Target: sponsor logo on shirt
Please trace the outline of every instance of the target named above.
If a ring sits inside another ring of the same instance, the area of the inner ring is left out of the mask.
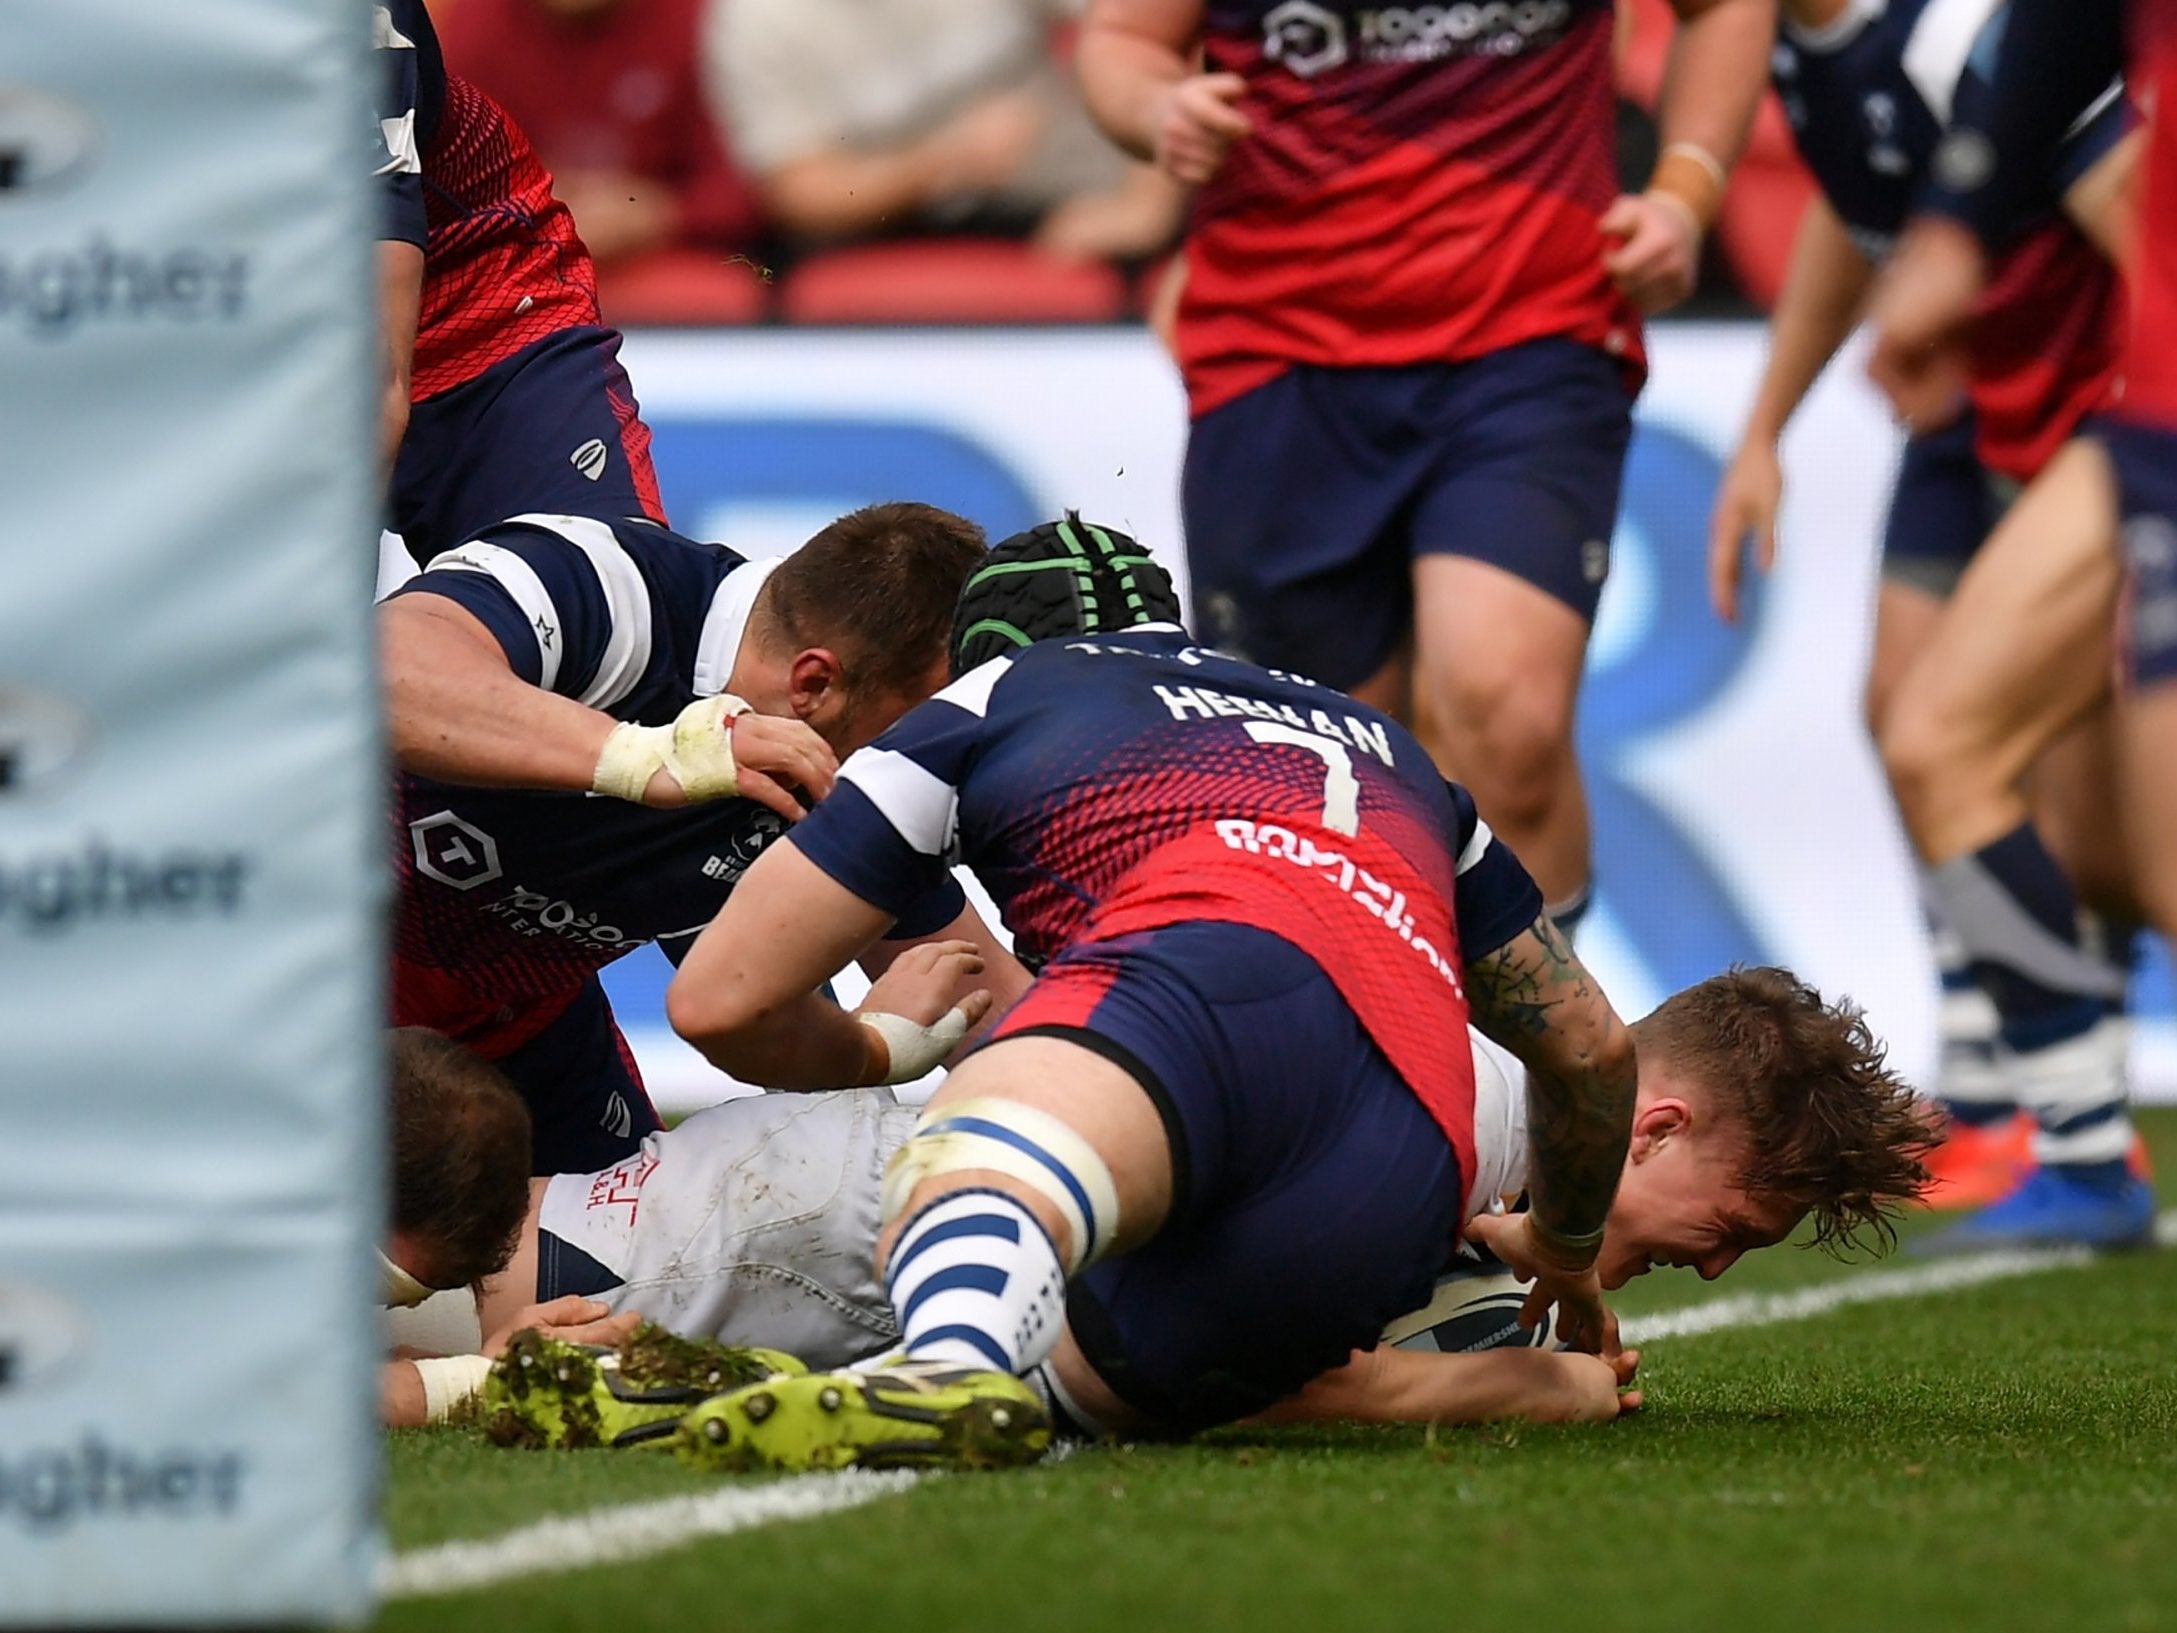
[[[1572,0],[1463,0],[1457,4],[1379,7],[1356,11],[1350,19],[1312,0],[1287,0],[1264,15],[1264,54],[1302,78],[1310,78],[1353,61],[1371,64],[1428,62],[1451,57],[1514,56],[1560,37],[1572,20]]]
[[[416,871],[455,890],[468,891],[503,876],[496,842],[491,835],[450,811],[437,812],[409,824]]]

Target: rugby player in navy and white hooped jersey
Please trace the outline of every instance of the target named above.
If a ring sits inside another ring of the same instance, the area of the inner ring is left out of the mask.
[[[831,787],[837,757],[868,741],[943,682],[951,612],[961,584],[985,553],[979,528],[933,506],[886,503],[844,516],[783,561],[757,563],[651,525],[540,515],[518,517],[440,557],[379,609],[390,732],[399,771],[393,834],[400,885],[394,972],[395,1022],[438,1030],[500,1064],[531,1105],[538,1172],[602,1166],[632,1152],[658,1123],[595,973],[652,939],[677,958],[759,853]],[[915,939],[913,971],[937,964],[959,976],[957,999],[929,1014],[894,1016],[881,987],[865,1009],[884,1018],[865,1081],[907,1080],[935,1066],[986,1008],[985,981],[1007,996],[1026,980],[1003,951],[975,952],[989,937],[950,880],[935,880],[867,967],[876,976]]]
[[[2114,589],[2106,548],[2063,516],[1998,527],[2008,501],[2115,390],[2123,297],[2114,265],[2117,202],[2131,157],[2122,85],[2111,78],[2002,229],[1999,269],[1981,303],[1963,378],[1966,412],[1947,425],[1919,428],[1906,444],[1887,521],[1867,710],[1924,857],[1936,865],[1927,891],[1945,987],[1942,1097],[1953,1133],[1937,1160],[1937,1206],[1978,1205],[2008,1194],[2018,1183],[2024,1138],[2014,1128],[2019,1096],[2044,1097],[2046,1046],[2079,1040],[2105,1084],[2122,1046],[2123,938],[2070,950],[2069,1018],[2049,1031],[2046,1005],[2020,1005],[2007,978],[1991,1000],[1974,975],[2022,956],[1991,930],[1978,862],[1954,869],[1960,845],[1998,837],[2025,813],[1985,821],[1971,814],[2000,759],[2022,770],[2050,726],[2009,701],[2022,694],[2055,704],[2058,723],[2077,706],[2046,674],[2046,657],[2076,647],[2089,680],[2108,615],[2095,604]],[[1907,217],[1937,188],[1936,155],[1946,120],[1986,98],[1989,60],[2006,16],[1997,0],[1786,0],[1773,73],[1798,144],[1823,191],[1807,212],[1774,320],[1769,363],[1741,444],[1718,492],[1711,534],[1711,576],[1719,611],[1735,616],[1747,534],[1763,566],[1773,561],[1782,480],[1776,445],[1790,414],[1852,329]],[[2012,877],[2056,881],[2055,922],[2074,916],[2066,883],[2118,856],[2104,711],[2039,756],[2033,784],[2036,822],[1990,868],[2004,890]],[[1979,749],[1931,748],[1930,714],[1950,723],[1933,737]],[[2039,831],[2067,868],[2061,875],[2037,855]],[[1941,640],[1946,655],[1916,671],[1917,660]]]
[[[905,1348],[900,1365],[853,1377],[790,1381],[752,1411],[729,1395],[689,1420],[727,1461],[820,1459],[892,1429],[902,1396],[1001,1430],[992,1456],[1032,1454],[1043,1415],[1018,1375],[1037,1371],[1076,1422],[1185,1431],[1260,1411],[1373,1341],[1390,1318],[1422,1304],[1465,1220],[1477,1174],[1468,1015],[1522,1057],[1535,1107],[1529,1214],[1471,1228],[1517,1268],[1544,1273],[1539,1294],[1584,1347],[1614,1349],[1594,1262],[1627,1144],[1635,1087],[1629,1034],[1546,915],[1535,884],[1404,728],[1365,704],[1196,645],[1178,625],[1171,581],[1129,539],[1070,519],[1010,539],[968,582],[954,644],[960,678],[857,757],[830,797],[762,860],[691,951],[667,998],[677,1028],[722,1067],[767,1083],[817,1087],[868,1075],[868,1033],[813,989],[962,863],[975,869],[1039,977],[987,1045],[957,1066],[891,1165],[878,1257]]]
[[[378,170],[384,194],[380,249],[381,308],[388,378],[384,422],[392,474],[387,521],[420,564],[507,516],[532,512],[665,521],[649,453],[650,437],[617,354],[622,337],[601,321],[593,264],[541,161],[504,109],[445,64],[424,0],[382,0],[372,8],[380,65]]]

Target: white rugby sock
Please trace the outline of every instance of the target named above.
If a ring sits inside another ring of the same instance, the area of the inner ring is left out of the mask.
[[[885,1272],[889,1298],[899,1318],[906,1357],[1020,1374],[1048,1356],[1061,1329],[1066,1278],[1056,1250],[1042,1226],[1020,1202],[997,1190],[975,1189],[949,1193],[914,1216],[896,1242]]]

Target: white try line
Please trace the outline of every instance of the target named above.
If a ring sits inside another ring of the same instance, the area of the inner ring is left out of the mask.
[[[2096,1256],[2087,1249],[2076,1247],[1993,1251],[1901,1269],[1861,1273],[1838,1281],[1789,1292],[1727,1296],[1677,1310],[1627,1318],[1621,1324],[1621,1341],[1632,1346],[1663,1339],[1809,1319],[1851,1305],[1935,1294],[2045,1271],[2083,1266]],[[2158,1216],[2154,1233],[2158,1245],[2177,1244],[2177,1210]]]
[[[876,1473],[849,1470],[753,1486],[732,1486],[703,1495],[598,1509],[539,1522],[499,1536],[411,1550],[388,1559],[379,1579],[382,1596],[389,1600],[433,1596],[475,1589],[522,1577],[571,1571],[651,1557],[695,1540],[850,1510],[907,1489],[923,1476],[911,1471]],[[1630,1344],[1808,1319],[1851,1305],[1922,1296],[2088,1263],[2095,1256],[2081,1248],[2053,1248],[1987,1253],[1903,1269],[1862,1273],[1839,1281],[1792,1292],[1731,1296],[1623,1322],[1623,1340]],[[2158,1217],[2155,1237],[2161,1245],[2177,1245],[2177,1210]]]
[[[852,1470],[806,1476],[764,1485],[727,1487],[703,1495],[598,1509],[535,1523],[499,1536],[411,1550],[388,1559],[380,1575],[380,1592],[388,1600],[439,1595],[480,1588],[516,1578],[578,1570],[650,1557],[700,1538],[722,1536],[782,1521],[805,1519],[845,1511],[904,1490],[922,1477],[914,1471],[874,1472]]]

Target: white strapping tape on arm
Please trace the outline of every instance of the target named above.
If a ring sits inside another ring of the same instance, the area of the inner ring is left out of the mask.
[[[493,1365],[490,1359],[478,1354],[420,1359],[412,1362],[421,1378],[426,1402],[426,1422],[433,1424],[445,1423],[461,1407],[476,1398],[482,1391]]]
[[[1107,1251],[1119,1228],[1119,1200],[1108,1166],[1089,1143],[1054,1115],[1010,1100],[981,1097],[953,1102],[926,1112],[913,1136],[896,1151],[887,1166],[882,1197],[883,1218],[888,1222],[900,1216],[925,1178],[980,1169],[1003,1174],[1023,1182],[1052,1203],[1069,1228],[1068,1273],[1076,1272]]]
[[[858,1012],[855,1018],[878,1034],[887,1045],[890,1068],[882,1083],[890,1087],[914,1082],[944,1063],[963,1042],[969,1025],[965,1010],[956,1006],[927,1027],[906,1017],[886,1012]]]
[[[731,743],[730,720],[751,711],[749,703],[730,693],[691,702],[670,724],[648,727],[626,721],[616,726],[606,741],[593,774],[593,791],[640,805],[652,777],[661,769],[671,775],[690,803],[732,797],[739,792],[737,766]]]

